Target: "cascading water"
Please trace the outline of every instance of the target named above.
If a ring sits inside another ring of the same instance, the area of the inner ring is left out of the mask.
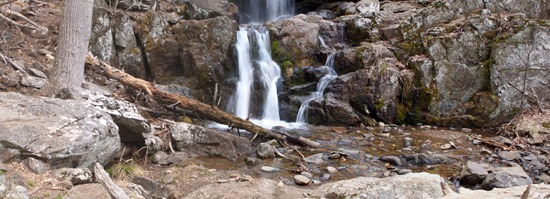
[[[243,118],[247,118],[251,116],[251,103],[255,103],[251,97],[253,91],[254,75],[254,71],[257,69],[260,75],[259,79],[265,92],[263,101],[261,117],[252,121],[266,128],[270,128],[274,126],[288,126],[280,121],[279,110],[279,104],[277,92],[277,88],[278,82],[281,78],[281,72],[279,66],[272,60],[270,49],[269,33],[265,27],[258,25],[250,26],[242,24],[240,29],[237,33],[237,46],[239,74],[239,78],[234,99],[234,106],[235,110],[231,110],[239,117]],[[294,11],[294,0],[241,0],[241,5],[243,6],[241,23],[257,24],[261,24],[269,21],[282,19],[293,15]],[[257,44],[254,46],[250,45]]]
[[[327,74],[320,79],[317,85],[317,90],[311,94],[309,98],[303,102],[299,109],[296,120],[296,123],[302,123],[300,124],[306,123],[307,110],[309,109],[309,103],[315,99],[322,97],[324,91],[330,82],[331,81],[336,77],[337,77],[337,74],[333,68],[334,57],[335,53],[331,53],[327,58],[325,65],[325,66],[321,67],[322,70],[326,70]]]

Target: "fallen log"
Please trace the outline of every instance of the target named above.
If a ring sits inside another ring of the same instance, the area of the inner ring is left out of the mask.
[[[109,175],[99,163],[96,163],[94,167],[94,174],[96,181],[102,185],[108,192],[113,199],[129,199],[128,195],[119,187],[115,184],[109,176]]]
[[[320,144],[302,137],[296,138],[271,131],[234,115],[226,112],[214,106],[206,104],[184,96],[173,94],[157,88],[153,83],[134,77],[99,60],[90,53],[88,53],[86,57],[86,62],[90,67],[93,70],[110,78],[114,79],[127,86],[146,93],[150,96],[174,103],[181,108],[195,112],[204,117],[215,122],[228,125],[231,128],[236,128],[245,130],[267,138],[273,138],[282,141],[288,141],[293,143],[311,147],[316,147]]]

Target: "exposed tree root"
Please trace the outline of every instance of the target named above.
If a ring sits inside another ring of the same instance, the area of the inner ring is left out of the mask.
[[[174,103],[181,108],[195,112],[204,117],[215,122],[228,125],[231,128],[243,129],[253,133],[258,134],[264,137],[273,138],[282,141],[286,141],[311,147],[315,147],[319,146],[319,143],[300,137],[296,138],[291,136],[266,129],[253,123],[226,112],[214,106],[203,103],[183,96],[170,93],[157,88],[153,83],[140,79],[136,78],[101,61],[89,53],[86,58],[86,63],[89,64],[90,68],[96,72],[103,74],[118,81],[124,85],[143,92],[153,97]]]

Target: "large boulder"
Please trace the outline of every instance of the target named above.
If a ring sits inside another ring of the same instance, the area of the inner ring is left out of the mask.
[[[478,163],[470,161],[468,161],[463,167],[463,168],[460,175],[461,181],[462,184],[467,185],[476,185],[482,183],[485,178],[487,177],[488,173],[488,172],[483,166]]]
[[[185,123],[176,123],[169,126],[171,137],[175,142],[176,149],[190,154],[193,156],[217,156],[231,159],[235,159],[240,156],[249,154],[253,152],[254,148],[246,138],[239,137],[228,133],[191,124]]]
[[[21,158],[32,157],[50,164],[53,168],[66,167],[78,167],[82,168],[89,167],[94,163],[104,164],[111,160],[120,148],[120,138],[118,134],[118,128],[109,115],[103,111],[96,109],[91,105],[83,101],[28,97],[17,93],[0,93],[0,136],[0,150],[2,154],[9,153],[14,156],[8,158]]]
[[[533,183],[531,179],[527,173],[523,170],[521,166],[515,164],[514,166],[510,167],[504,167],[498,168],[493,172],[487,175],[482,184],[481,183],[481,188],[488,190],[495,188],[504,188],[511,187],[515,186],[528,185]]]
[[[317,23],[323,20],[321,16],[315,15],[307,15],[301,14],[282,21],[275,21],[267,24],[268,27],[273,39],[271,45],[273,53],[274,59],[276,61],[283,65],[289,65],[283,63],[288,61],[297,66],[302,66],[323,65],[316,59],[316,55],[320,52],[319,33],[321,27]]]
[[[195,83],[190,83],[189,87],[193,89],[199,89],[208,90],[210,92],[194,94],[195,97],[200,98],[212,99],[213,91],[216,83],[222,86],[230,86],[226,81],[234,74],[235,62],[233,56],[233,47],[236,42],[236,33],[238,29],[238,25],[236,21],[226,16],[220,16],[218,17],[202,20],[182,20],[172,27],[174,35],[180,47],[181,51],[180,57],[183,67],[183,75],[192,79]]]
[[[411,173],[409,174],[386,178],[361,177],[353,179],[340,181],[323,185],[316,189],[315,195],[319,195],[328,198],[440,198],[451,193],[452,191],[443,178],[437,175],[425,173]]]

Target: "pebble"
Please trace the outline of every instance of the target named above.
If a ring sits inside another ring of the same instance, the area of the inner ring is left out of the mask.
[[[306,171],[300,173],[300,175],[302,175],[308,178],[312,178],[313,176],[314,175],[308,172],[304,172]]]
[[[396,166],[400,166],[402,165],[401,160],[399,157],[393,156],[385,156],[381,158],[382,161],[387,162],[391,164]]]
[[[327,166],[326,170],[327,168],[327,170],[330,174],[334,174],[338,172],[339,171],[335,168],[331,166]]]
[[[412,173],[412,170],[410,169],[401,169],[396,172],[400,175],[409,174],[407,173]]]
[[[280,171],[280,169],[278,168],[267,166],[262,166],[261,169],[261,171],[268,172],[268,173],[272,173]]]
[[[321,158],[323,158],[323,154],[321,153],[318,154],[312,155],[306,158],[305,157],[305,162],[307,163],[316,164],[320,164],[324,162],[325,161]]]
[[[342,156],[338,153],[334,153],[330,154],[328,158],[331,159],[340,159],[341,157]]]
[[[397,133],[402,134],[406,133],[405,132],[404,130],[400,129],[399,130],[398,128]]]
[[[385,127],[385,124],[383,122],[379,122],[378,125],[381,127]]]
[[[322,175],[321,179],[322,181],[326,181],[330,179],[331,178],[331,174],[327,173],[326,173]]]
[[[517,151],[501,151],[499,154],[500,157],[504,160],[512,161],[521,158],[521,154]]]
[[[386,177],[387,177],[391,176],[391,172],[390,171],[386,171],[382,174]]]
[[[475,145],[478,145],[482,143],[480,140],[475,139],[471,142]]]
[[[408,137],[407,137],[405,138],[404,139],[404,146],[406,147],[410,147],[411,145],[411,143],[413,139]]]
[[[472,131],[471,129],[467,128],[462,128],[462,131],[468,133]]]
[[[295,175],[294,178],[295,183],[298,185],[308,185],[311,181],[310,179],[305,176],[301,175]]]
[[[318,185],[322,184],[322,182],[318,180],[314,180],[312,181],[314,185]]]
[[[244,163],[249,166],[253,166],[258,164],[258,159],[253,157],[246,157],[248,158],[244,159]]]
[[[216,182],[221,183],[226,183],[230,181],[226,179],[225,179],[220,179]]]

